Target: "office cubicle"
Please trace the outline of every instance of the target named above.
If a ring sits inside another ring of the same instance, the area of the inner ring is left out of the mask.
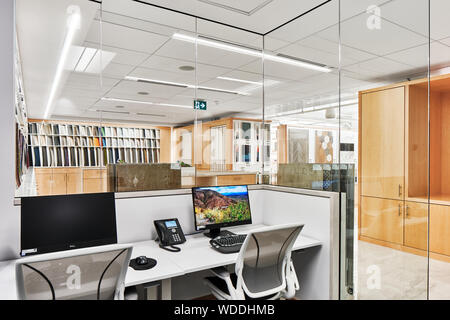
[[[337,191],[341,193],[341,298],[428,298],[445,297],[445,283],[438,274],[448,274],[448,246],[440,226],[447,225],[445,178],[445,156],[439,136],[445,136],[446,69],[450,60],[444,15],[448,4],[443,0],[377,1],[332,0],[264,33],[247,30],[151,5],[123,0],[105,0],[100,3],[77,0],[17,0],[17,46],[20,50],[16,71],[17,115],[17,196],[115,191],[124,192],[187,188],[194,186],[241,184],[267,184],[300,188]],[[51,87],[67,36],[71,29],[74,34],[60,82],[53,98],[48,100],[42,82]],[[366,112],[384,107],[383,99],[398,99],[397,114]],[[35,26],[29,20],[30,13],[38,21],[52,21],[63,29],[42,23],[40,36],[33,39]],[[390,89],[394,96],[383,96]],[[408,8],[410,15],[404,16],[404,8]],[[395,260],[395,270],[388,263]]]

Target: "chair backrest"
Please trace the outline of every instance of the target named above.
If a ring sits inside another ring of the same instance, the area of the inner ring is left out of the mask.
[[[262,228],[253,232],[249,233],[241,249],[236,266],[236,273],[238,277],[238,287],[241,281],[242,287],[247,295],[253,298],[257,298],[273,294],[280,292],[286,288],[286,267],[288,262],[290,262],[292,247],[303,227],[303,224],[290,224],[290,225],[267,227]]]
[[[28,300],[66,300],[70,299],[97,300],[109,300],[117,297],[118,291],[123,285],[132,250],[131,246],[117,246],[113,249],[96,248],[81,249],[76,252],[70,251],[27,258],[18,261],[16,265],[16,279],[19,299]]]

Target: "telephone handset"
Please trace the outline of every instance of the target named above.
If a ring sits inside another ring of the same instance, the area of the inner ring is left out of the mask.
[[[177,218],[172,218],[174,219],[155,220],[154,223],[158,236],[160,243],[160,247],[168,251],[177,252],[181,250],[179,247],[175,247],[174,245],[185,243],[186,241],[185,237]]]

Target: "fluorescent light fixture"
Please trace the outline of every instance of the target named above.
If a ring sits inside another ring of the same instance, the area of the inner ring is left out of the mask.
[[[271,61],[290,65],[307,69],[323,72],[331,72],[332,69],[308,62],[275,55],[273,54],[253,49],[246,48],[217,41],[195,37],[179,33],[174,33],[171,38],[178,40],[197,44],[237,53],[256,57]]]
[[[243,83],[256,85],[261,86],[262,86],[262,82],[251,81],[247,80],[240,79],[228,77],[218,76],[217,79],[225,80],[230,81]]]
[[[58,88],[64,69],[68,55],[70,47],[76,32],[80,27],[80,19],[81,21],[80,11],[79,7],[75,6],[69,6],[67,11],[70,15],[67,22],[68,30],[64,42],[63,47],[60,58],[52,85],[45,111],[44,115],[44,119],[47,119],[49,117],[51,108],[53,104]]]
[[[194,89],[212,91],[232,94],[245,95],[249,95],[249,93],[244,91],[229,90],[218,88],[209,87],[192,85],[192,84],[181,83],[168,81],[153,79],[144,78],[140,77],[126,76],[125,79],[128,80],[132,81],[150,83],[155,84],[159,84],[172,86],[186,88],[190,88]]]
[[[104,101],[110,101],[119,102],[132,103],[149,105],[162,106],[167,106],[171,107],[184,108],[193,109],[193,106],[184,105],[172,104],[162,103],[158,103],[143,101],[127,99],[114,98],[108,97],[102,97],[101,100]]]
[[[323,105],[300,108],[294,110],[277,113],[276,114],[267,116],[267,118],[276,118],[278,117],[291,115],[308,113],[313,112],[342,107],[354,105],[356,105],[358,102],[357,98],[352,100],[342,101],[341,103],[337,102]]]
[[[243,47],[235,46],[220,42],[200,38],[178,33],[174,33],[171,38],[192,43],[197,43],[197,44],[215,48],[247,55],[258,57],[262,57],[262,52],[252,49],[248,49]]]
[[[193,85],[181,83],[174,82],[168,81],[160,80],[145,78],[129,76],[126,76],[125,79],[127,80],[139,82],[143,82],[150,83],[168,85],[180,87],[189,88],[195,88],[195,86]]]

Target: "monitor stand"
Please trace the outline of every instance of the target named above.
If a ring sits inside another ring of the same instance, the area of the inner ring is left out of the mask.
[[[206,233],[204,233],[204,235],[210,238],[214,238],[218,236],[222,236],[235,235],[234,233],[227,230],[220,230],[220,228],[212,228],[214,229],[210,229],[210,231]]]

